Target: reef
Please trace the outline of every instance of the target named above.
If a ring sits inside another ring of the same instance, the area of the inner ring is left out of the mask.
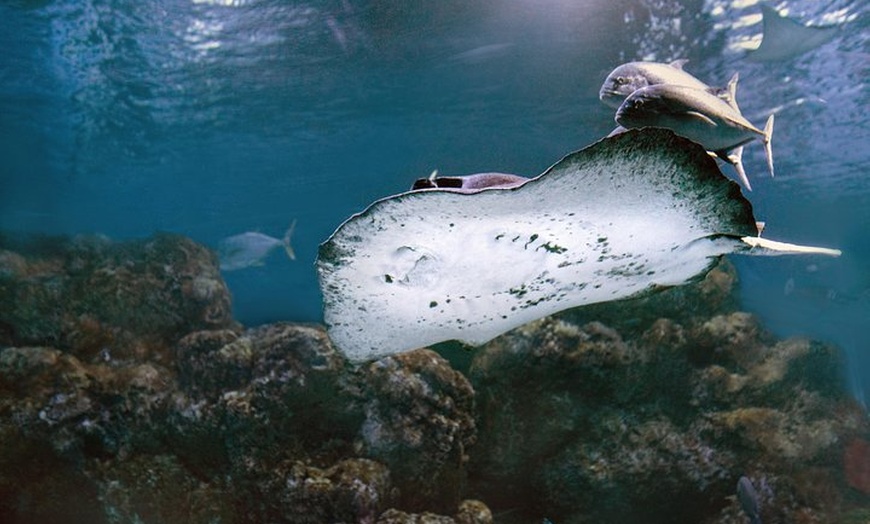
[[[280,323],[247,328],[232,320],[229,295],[212,252],[182,236],[161,235],[127,243],[87,237],[50,243],[50,248],[5,245],[0,257],[0,522],[27,523],[471,523],[693,522],[719,524],[748,522],[736,495],[737,480],[744,475],[754,484],[763,523],[866,522],[870,506],[870,419],[843,389],[843,356],[836,347],[804,339],[776,340],[753,315],[740,311],[734,271],[726,260],[700,281],[638,299],[576,309],[520,327],[472,351],[448,343],[354,365],[334,349],[321,325]]]

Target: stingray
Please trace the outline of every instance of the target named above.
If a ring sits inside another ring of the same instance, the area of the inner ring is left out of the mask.
[[[761,43],[757,49],[749,52],[746,58],[755,62],[785,60],[798,56],[823,44],[834,38],[839,30],[839,26],[806,26],[790,18],[780,15],[778,11],[767,5],[762,4],[763,26],[763,35]]]
[[[639,129],[609,137],[564,158],[540,175],[521,183],[488,187],[478,184],[411,191],[381,199],[345,222],[320,247],[316,264],[324,301],[324,319],[332,342],[353,361],[359,362],[452,339],[477,346],[517,326],[572,307],[633,297],[690,281],[706,272],[719,256],[729,253],[765,254],[799,252],[837,254],[833,251],[774,242],[760,238],[750,204],[701,146],[663,129]]]

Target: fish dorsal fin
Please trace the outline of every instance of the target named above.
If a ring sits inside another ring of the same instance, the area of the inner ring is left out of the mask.
[[[699,112],[695,111],[686,111],[685,114],[693,118],[701,121],[711,126],[716,127],[717,123],[707,116]]]
[[[670,66],[682,71],[684,68],[685,64],[689,62],[689,59],[678,59],[669,63]]]
[[[729,105],[731,105],[734,109],[739,111],[737,104],[737,97],[736,99],[739,77],[739,73],[735,72],[734,74],[728,82],[726,87]]]

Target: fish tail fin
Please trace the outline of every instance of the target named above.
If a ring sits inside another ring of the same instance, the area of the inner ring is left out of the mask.
[[[296,219],[294,219],[285,233],[282,242],[284,249],[287,255],[290,260],[296,260],[295,253],[291,245],[291,239],[295,229],[296,223]]]
[[[773,155],[771,146],[774,121],[774,116],[772,113],[767,121],[763,131],[764,136],[763,141],[769,170],[771,177],[774,177]]]

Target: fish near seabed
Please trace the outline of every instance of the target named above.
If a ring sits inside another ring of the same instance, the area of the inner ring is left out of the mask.
[[[290,242],[296,226],[296,220],[294,220],[285,233],[282,239],[275,238],[258,232],[246,232],[223,239],[218,246],[218,253],[221,271],[231,271],[263,265],[266,257],[278,247],[282,247],[290,260],[295,260],[295,253]]]
[[[679,85],[708,91],[712,94],[725,98],[729,95],[727,88],[717,88],[711,87],[684,70],[683,67],[689,60],[681,59],[668,63],[637,61],[623,64],[614,69],[606,78],[599,91],[599,97],[602,102],[611,107],[618,109],[624,100],[636,90],[652,85],[664,84]]]
[[[615,122],[628,129],[647,127],[666,128],[705,147],[729,163],[734,163],[727,153],[755,139],[763,141],[770,175],[774,175],[771,144],[774,116],[769,117],[763,130],[758,129],[741,114],[733,105],[706,91],[678,85],[660,84],[639,89],[630,95],[617,110]]]
[[[751,524],[761,524],[760,511],[760,505],[759,496],[750,479],[745,476],[741,476],[737,484],[737,499],[742,509],[749,519]]]

